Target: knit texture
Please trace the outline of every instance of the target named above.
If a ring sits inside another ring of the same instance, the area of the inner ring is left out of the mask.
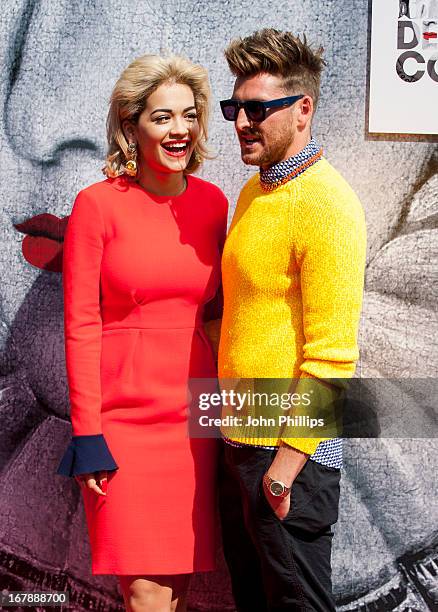
[[[366,248],[366,230],[363,209],[355,193],[339,173],[323,157],[297,177],[269,193],[262,191],[259,173],[248,181],[241,192],[224,250],[222,264],[224,308],[219,354],[219,378],[224,379],[299,379],[294,390],[298,395],[312,390],[314,408],[320,410],[333,404],[345,380],[353,376],[358,355],[357,335],[362,301]],[[260,430],[244,425],[237,428],[221,426],[223,436],[235,442],[276,447],[282,441],[310,455],[314,455],[321,441],[336,437],[336,430],[322,437],[297,437],[294,428],[280,429],[269,437],[260,437]],[[337,386],[331,388],[321,383],[321,379]],[[306,413],[312,414],[311,406],[306,408]]]

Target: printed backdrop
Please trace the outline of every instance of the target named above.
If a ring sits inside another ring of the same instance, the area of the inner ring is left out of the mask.
[[[438,0],[373,0],[372,7],[369,128],[370,132],[383,133],[438,134]]]
[[[438,153],[436,145],[427,142],[369,141],[365,139],[368,0],[277,0],[181,1],[139,0],[127,3],[111,0],[11,0],[3,6],[0,18],[1,105],[3,112],[0,128],[0,228],[0,325],[1,351],[0,408],[0,582],[8,590],[69,590],[74,610],[122,610],[122,600],[114,576],[91,577],[89,551],[82,502],[77,484],[54,474],[70,436],[69,413],[63,346],[61,251],[63,230],[77,191],[99,179],[105,151],[104,125],[111,88],[123,68],[138,54],[169,51],[184,54],[208,67],[214,94],[210,143],[218,157],[207,163],[201,175],[221,186],[234,205],[240,186],[255,170],[242,164],[232,124],[222,121],[217,101],[230,95],[233,83],[221,50],[233,38],[267,25],[307,34],[310,41],[321,42],[326,50],[327,67],[313,133],[324,146],[326,156],[355,188],[366,210],[369,236],[367,279],[360,339],[362,356],[358,376],[391,378],[394,391],[376,408],[400,414],[400,397],[407,394],[396,378],[437,377],[437,356]],[[340,520],[336,527],[333,558],[335,591],[340,610],[434,610],[438,604],[438,505],[436,501],[437,439],[350,439],[346,444]],[[234,610],[226,571],[221,556],[219,572],[193,580],[190,609],[222,612]],[[399,2],[385,2],[397,25]],[[436,411],[429,409],[425,416],[436,427]],[[408,106],[403,110],[407,118],[413,109]]]

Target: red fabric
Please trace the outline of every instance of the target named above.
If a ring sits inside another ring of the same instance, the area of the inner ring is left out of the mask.
[[[119,469],[110,474],[106,499],[83,489],[85,509],[91,544],[93,574],[171,574],[214,569],[215,552],[215,440],[190,440],[187,436],[187,381],[189,377],[216,377],[214,356],[202,325],[204,305],[215,297],[220,283],[220,253],[226,233],[227,200],[218,187],[190,175],[185,193],[173,198],[153,196],[132,181],[123,177],[101,181],[81,191],[76,198],[65,234],[63,264],[66,363],[69,386],[73,435],[103,434]]]

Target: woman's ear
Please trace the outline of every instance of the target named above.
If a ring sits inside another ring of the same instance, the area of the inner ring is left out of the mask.
[[[128,120],[124,120],[121,125],[125,139],[129,142],[134,140],[135,136],[135,132],[133,124]]]

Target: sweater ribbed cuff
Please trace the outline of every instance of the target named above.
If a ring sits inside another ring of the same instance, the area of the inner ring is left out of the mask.
[[[290,446],[306,454],[310,455],[314,454],[320,442],[326,440],[326,438],[317,439],[307,438],[281,438],[281,441]]]

